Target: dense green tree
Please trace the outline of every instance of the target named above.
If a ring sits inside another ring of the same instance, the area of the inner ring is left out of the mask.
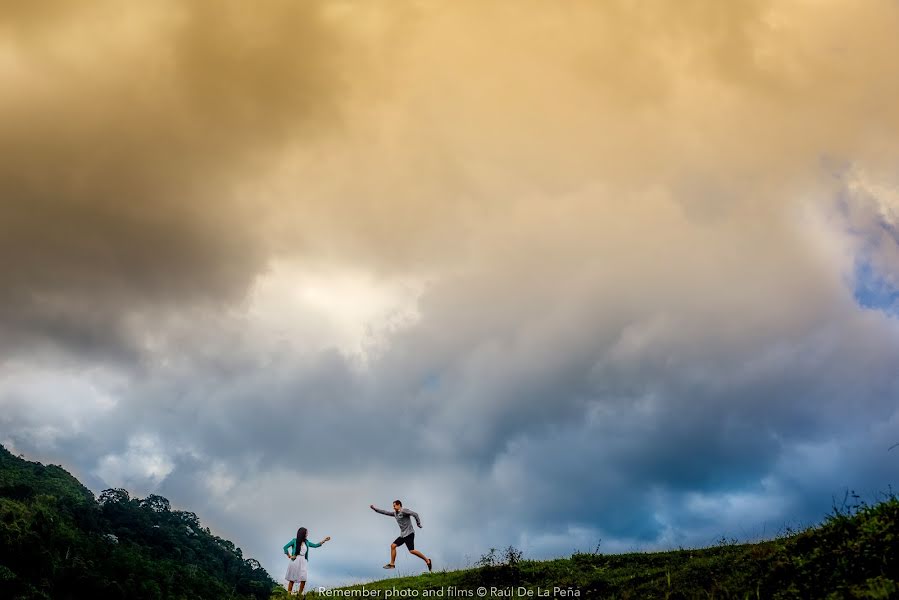
[[[29,599],[48,598],[74,599],[81,598],[175,599],[182,598],[269,598],[275,583],[256,560],[244,559],[242,551],[231,542],[210,534],[194,513],[172,510],[169,501],[162,496],[151,495],[144,499],[134,498],[124,489],[106,489],[95,499],[92,493],[61,467],[28,461],[15,457],[0,445],[0,597]]]

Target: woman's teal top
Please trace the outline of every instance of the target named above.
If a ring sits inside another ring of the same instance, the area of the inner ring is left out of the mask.
[[[296,538],[294,538],[284,546],[283,549],[284,552],[289,555],[288,548],[294,548],[294,555],[298,551]],[[321,543],[316,543],[312,542],[307,539],[305,543],[307,547],[304,557],[308,561],[308,549],[311,547],[316,548],[321,546]]]

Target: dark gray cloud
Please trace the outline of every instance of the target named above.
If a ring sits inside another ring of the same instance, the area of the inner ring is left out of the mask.
[[[214,311],[241,298],[267,256],[265,239],[255,224],[259,210],[235,192],[236,183],[264,165],[291,139],[312,137],[331,127],[338,115],[342,87],[340,35],[324,21],[318,6],[288,2],[275,2],[265,11],[250,10],[240,2],[196,2],[128,8],[108,2],[43,11],[17,8],[6,14],[0,38],[11,63],[6,89],[17,89],[0,103],[0,150],[5,158],[0,169],[0,274],[3,283],[0,316],[4,352],[41,340],[87,353],[123,358],[140,350],[140,332],[129,322],[132,315],[199,303]]]
[[[602,546],[612,551],[708,544],[722,535],[760,536],[792,521],[818,521],[845,487],[872,494],[895,482],[899,465],[885,449],[899,440],[897,322],[888,307],[859,299],[855,268],[860,258],[889,283],[897,260],[896,139],[895,36],[878,10],[858,5],[807,9],[756,3],[635,10],[629,3],[572,3],[566,10],[461,2],[446,6],[280,2],[260,8],[200,1],[122,8],[115,2],[47,10],[16,5],[0,25],[0,81],[21,93],[0,97],[0,223],[0,441],[32,457],[65,464],[94,489],[122,485],[141,495],[156,491],[197,514],[280,577],[280,548],[299,524],[336,541],[314,558],[314,577],[328,583],[376,577],[396,525],[366,508],[401,497],[425,518],[421,545],[445,566],[463,566],[491,546],[518,545],[537,558]],[[843,166],[835,173],[819,164],[825,154]]]

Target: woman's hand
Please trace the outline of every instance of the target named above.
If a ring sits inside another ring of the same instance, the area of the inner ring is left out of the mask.
[[[323,543],[331,540],[331,537],[330,536],[326,536],[328,537],[324,538]]]

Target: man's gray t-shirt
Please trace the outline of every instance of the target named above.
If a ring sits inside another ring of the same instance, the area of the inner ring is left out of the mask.
[[[418,514],[410,509],[406,508],[402,508],[399,512],[388,511],[372,507],[374,511],[384,515],[395,517],[397,523],[401,531],[401,537],[405,537],[415,533],[412,524],[412,518],[414,518],[418,526],[421,527],[420,519]]]

